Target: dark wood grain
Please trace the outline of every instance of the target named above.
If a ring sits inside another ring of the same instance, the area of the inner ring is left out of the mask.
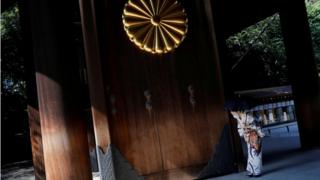
[[[125,1],[107,1],[96,3],[96,18],[104,83],[111,139],[113,143],[140,174],[147,174],[196,165],[205,164],[212,154],[223,127],[228,122],[226,114],[223,110],[223,92],[217,52],[215,45],[214,28],[212,24],[211,14],[206,13],[205,6],[202,2],[192,1],[183,3],[189,18],[189,29],[186,40],[172,53],[156,56],[142,51],[130,42],[123,29],[121,17]],[[152,107],[150,111],[145,107],[146,103],[145,90],[151,93]],[[193,107],[189,100],[190,96],[188,89],[189,84],[193,86],[194,90],[195,105]]]
[[[108,118],[106,112],[106,101],[104,88],[103,79],[100,60],[100,53],[97,34],[96,25],[95,11],[94,0],[79,0],[81,16],[82,28],[84,43],[86,57],[86,61],[88,73],[88,78],[90,94],[92,116],[94,124],[95,137],[97,146],[101,148],[106,153],[107,148],[111,141],[110,136],[109,129],[109,125]]]
[[[28,106],[28,114],[30,131],[31,143],[32,150],[33,164],[35,175],[35,179],[40,180],[45,179],[45,169],[43,151],[42,135],[41,130],[39,111],[30,106]]]
[[[73,5],[67,2],[62,7],[59,2],[53,1],[47,1],[29,0],[30,15],[34,53],[36,77],[41,128],[42,134],[43,149],[46,172],[46,179],[51,180],[83,180],[87,180],[92,179],[89,156],[88,144],[86,128],[86,121],[83,109],[84,95],[82,94],[78,67],[79,61],[77,58],[72,31],[72,17],[70,9]]]

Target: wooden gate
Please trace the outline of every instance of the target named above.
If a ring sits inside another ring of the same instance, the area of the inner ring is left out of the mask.
[[[116,1],[106,1],[96,5],[96,11],[99,43],[101,54],[101,60],[110,129],[111,141],[140,174],[144,175],[162,171],[205,164],[213,153],[213,149],[227,120],[226,114],[223,110],[223,97],[219,67],[214,40],[214,32],[203,3],[196,0],[181,2],[185,9],[189,20],[189,24],[187,36],[180,46],[172,52],[161,55],[156,55],[145,52],[136,47],[128,38],[123,28],[122,19],[122,13],[126,1],[122,0]]]

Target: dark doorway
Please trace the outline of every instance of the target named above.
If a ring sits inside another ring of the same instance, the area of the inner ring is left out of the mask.
[[[297,120],[295,113],[295,104],[293,98],[292,91],[288,76],[288,70],[286,60],[286,54],[282,34],[279,14],[277,13],[254,24],[231,36],[226,40],[227,52],[226,74],[227,78],[226,83],[227,91],[231,93],[252,98],[258,103],[254,108],[250,109],[257,118],[260,117],[263,129],[266,136],[263,139],[263,164],[273,163],[296,153],[301,148]],[[242,141],[242,149],[246,158],[247,156],[247,148],[243,139]]]

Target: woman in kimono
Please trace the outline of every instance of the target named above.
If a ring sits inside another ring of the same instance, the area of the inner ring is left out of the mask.
[[[261,125],[261,117],[255,117],[253,113],[250,109],[254,107],[254,103],[252,101],[241,99],[238,97],[234,100],[226,103],[226,107],[237,121],[237,125],[239,136],[244,138],[247,145],[248,154],[247,165],[247,175],[251,177],[253,176],[256,177],[260,176],[262,172],[262,149],[261,145],[262,137],[264,137],[264,133],[262,132]]]
[[[255,118],[252,112],[240,111],[231,111],[232,116],[237,120],[237,122],[238,132],[241,137],[244,137],[245,142],[247,143],[248,155],[247,166],[246,170],[248,171],[248,176],[254,176],[256,177],[261,175],[262,171],[262,157],[261,140],[264,135],[261,129],[261,124],[257,118]]]

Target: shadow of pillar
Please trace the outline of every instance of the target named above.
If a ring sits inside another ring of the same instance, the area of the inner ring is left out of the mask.
[[[200,172],[197,178],[195,179],[203,179],[211,177],[219,176],[225,174],[231,173],[235,171],[234,162],[234,157],[232,149],[230,133],[230,129],[229,125],[225,125],[221,134],[219,142],[215,147],[215,150],[207,164]]]
[[[99,147],[97,150],[99,162],[99,166],[101,178],[101,180],[144,180],[145,178],[141,176],[139,176],[137,172],[133,169],[132,165],[123,157],[117,148],[112,145],[109,145],[105,154]]]

